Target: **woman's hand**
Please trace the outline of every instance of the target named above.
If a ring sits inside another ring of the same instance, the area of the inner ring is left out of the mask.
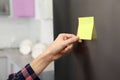
[[[52,59],[52,61],[55,60],[59,59],[61,57],[65,54],[71,51],[75,42],[79,42],[77,41],[81,42],[81,41],[78,36],[76,36],[72,34],[68,34],[62,33],[63,34],[59,34],[58,36],[55,40],[48,48],[45,53],[51,54],[50,55]]]

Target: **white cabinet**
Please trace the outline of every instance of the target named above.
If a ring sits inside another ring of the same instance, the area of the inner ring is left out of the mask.
[[[21,69],[11,60],[7,58],[9,57],[2,56],[4,57],[0,57],[0,80],[6,80],[8,78],[9,74],[14,73],[19,71]]]
[[[19,71],[20,69],[12,60],[8,60],[8,75],[12,73],[15,73]]]
[[[0,80],[6,80],[7,78],[7,70],[8,72],[7,65],[8,67],[7,57],[0,57]]]

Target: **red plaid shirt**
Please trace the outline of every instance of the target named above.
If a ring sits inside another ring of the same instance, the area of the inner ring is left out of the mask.
[[[35,73],[29,64],[27,64],[23,69],[16,73],[10,74],[7,80],[41,80],[39,78]]]

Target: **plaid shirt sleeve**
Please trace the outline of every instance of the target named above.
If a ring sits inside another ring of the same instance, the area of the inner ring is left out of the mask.
[[[39,78],[35,73],[31,67],[30,64],[27,64],[23,69],[16,73],[10,74],[7,80],[41,80]]]

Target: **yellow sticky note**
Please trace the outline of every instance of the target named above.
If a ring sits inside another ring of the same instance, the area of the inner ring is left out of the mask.
[[[93,38],[94,36],[95,38],[94,24],[94,17],[79,17],[78,20],[79,23],[78,26],[77,36],[81,37],[80,38],[80,39],[85,40],[92,40]]]

